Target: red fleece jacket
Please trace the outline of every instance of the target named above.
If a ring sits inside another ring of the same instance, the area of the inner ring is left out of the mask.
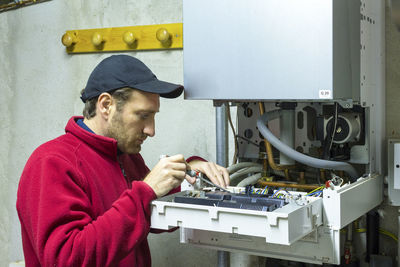
[[[141,181],[149,171],[140,154],[117,156],[117,142],[113,139],[93,134],[81,128],[75,121],[78,117],[72,117],[66,127],[66,134],[44,144],[35,150],[29,159],[22,174],[18,189],[17,208],[21,224],[23,245],[26,266],[151,266],[151,259],[147,239],[150,228],[150,202],[157,197],[151,187]],[[124,167],[126,178],[122,173],[120,164]]]

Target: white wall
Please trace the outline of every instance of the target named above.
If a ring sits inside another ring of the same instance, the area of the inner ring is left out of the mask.
[[[11,88],[12,78],[11,64],[9,59],[4,51],[9,49],[9,45],[8,34],[9,36],[8,22],[5,16],[0,16],[0,32],[4,38],[0,38],[0,71],[1,75],[0,84],[1,101],[0,110],[0,184],[0,201],[3,203],[0,206],[0,245],[3,249],[0,250],[0,265],[3,265],[8,257],[10,234],[9,236],[10,222],[10,215],[12,212],[12,207],[9,198],[9,188],[12,180],[8,175],[9,153],[11,134],[10,130],[11,128],[10,112],[9,108],[13,93]]]
[[[35,148],[42,143],[63,134],[66,122],[72,115],[81,114],[83,105],[79,98],[79,92],[85,85],[89,74],[99,61],[110,54],[92,54],[68,55],[60,41],[66,30],[156,24],[182,22],[182,0],[122,1],[103,0],[95,1],[71,0],[54,0],[0,14],[0,91],[1,95],[0,116],[0,199],[0,266],[7,266],[8,262],[23,259],[19,222],[15,208],[17,186],[23,168],[28,157]],[[177,100],[161,100],[161,112],[157,115],[156,128],[156,136],[144,144],[142,153],[150,168],[157,162],[160,154],[173,154],[182,153],[186,156],[198,155],[215,161],[215,114],[211,101],[184,101],[182,97]],[[216,265],[216,251],[195,248],[179,245],[178,232],[173,234],[151,235],[150,240],[154,266],[201,266],[206,262]],[[132,52],[127,54],[137,57],[146,63],[159,78],[176,83],[183,83],[183,50],[174,51]]]

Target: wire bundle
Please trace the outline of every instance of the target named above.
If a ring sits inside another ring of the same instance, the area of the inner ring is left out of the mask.
[[[281,192],[284,192],[288,194],[289,195],[291,194],[286,190],[281,188],[277,190],[276,190],[274,194],[273,193],[272,198],[280,198],[281,196],[285,196],[285,194]]]
[[[387,236],[388,237],[392,238],[393,240],[397,242],[398,240],[397,236],[394,234],[384,229],[380,228],[379,229],[379,233]],[[367,231],[366,230],[365,228],[359,228],[355,230],[355,231],[359,233],[363,233]]]
[[[317,188],[306,194],[306,196],[319,196],[321,195],[323,191],[322,191],[325,187],[326,186],[321,186]]]

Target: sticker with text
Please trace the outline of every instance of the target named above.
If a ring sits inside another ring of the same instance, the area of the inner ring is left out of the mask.
[[[322,99],[331,99],[332,97],[332,95],[331,90],[319,90],[319,98]]]

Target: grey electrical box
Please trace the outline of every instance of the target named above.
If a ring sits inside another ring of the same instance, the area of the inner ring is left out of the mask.
[[[360,0],[205,0],[199,1],[183,0],[184,36],[184,79],[186,99],[243,100],[309,100],[313,101],[350,100],[359,101],[360,95]]]
[[[389,139],[388,142],[388,189],[389,203],[394,206],[400,206],[400,139]]]

